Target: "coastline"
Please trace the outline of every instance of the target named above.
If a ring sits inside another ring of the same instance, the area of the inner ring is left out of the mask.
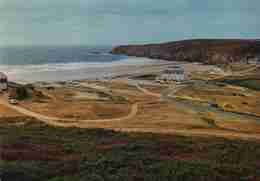
[[[169,65],[175,64],[175,62],[171,62],[157,59],[142,58],[132,57],[128,57],[127,59],[123,60],[106,63],[78,63],[56,64],[28,65],[24,66],[2,66],[2,70],[8,75],[10,81],[26,84],[26,83],[47,82],[67,81],[80,80],[105,80],[123,76],[128,75],[135,75],[152,72],[159,72]],[[179,61],[178,64],[182,64]]]

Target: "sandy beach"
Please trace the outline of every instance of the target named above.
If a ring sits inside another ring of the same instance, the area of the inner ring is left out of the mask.
[[[77,63],[55,64],[34,65],[18,66],[20,65],[7,66],[1,66],[1,70],[6,73],[11,81],[22,83],[31,83],[41,81],[49,82],[58,81],[79,80],[86,79],[84,80],[103,79],[111,79],[111,78],[128,74],[138,74],[143,73],[143,71],[155,70],[156,71],[161,70],[161,68],[174,63],[162,60],[154,60],[146,58],[129,57],[128,59],[113,62],[97,63]]]
[[[120,77],[135,76],[152,73],[160,73],[168,67],[174,65],[180,65],[189,73],[195,71],[200,71],[212,69],[215,67],[213,66],[208,66],[197,64],[181,62],[177,62],[154,59],[145,58],[129,57],[128,59],[124,60],[106,63],[78,63],[56,64],[37,65],[17,66],[1,66],[1,68],[8,76],[10,81],[13,81],[19,83],[51,82],[63,81],[82,80],[109,80],[114,79]]]

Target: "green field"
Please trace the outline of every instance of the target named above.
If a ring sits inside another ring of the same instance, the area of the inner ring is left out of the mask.
[[[252,181],[260,176],[260,143],[251,141],[234,141],[218,138],[210,138],[188,137],[164,135],[152,134],[123,133],[100,129],[57,128],[51,127],[33,120],[27,120],[23,126],[18,123],[25,120],[17,118],[16,122],[12,122],[8,124],[1,119],[0,124],[1,149],[2,160],[0,164],[3,180],[12,181],[143,181],[180,181],[242,181]]]
[[[226,83],[231,84],[239,86],[244,87],[255,90],[259,91],[260,89],[260,79],[227,79],[222,82]]]

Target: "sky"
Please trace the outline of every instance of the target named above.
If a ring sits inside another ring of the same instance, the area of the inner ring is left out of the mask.
[[[259,9],[260,5],[260,0],[162,0],[158,1],[154,0],[0,0],[0,45],[6,46],[9,45],[108,45],[131,44],[137,44],[170,41],[194,38],[260,38],[260,13]]]

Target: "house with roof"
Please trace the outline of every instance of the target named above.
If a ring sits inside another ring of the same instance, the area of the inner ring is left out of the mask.
[[[160,82],[162,81],[166,82],[170,82],[174,81],[177,82],[181,82],[185,80],[185,72],[183,68],[184,67],[178,66],[172,66],[170,67],[169,67],[165,70],[158,76],[156,80]]]

